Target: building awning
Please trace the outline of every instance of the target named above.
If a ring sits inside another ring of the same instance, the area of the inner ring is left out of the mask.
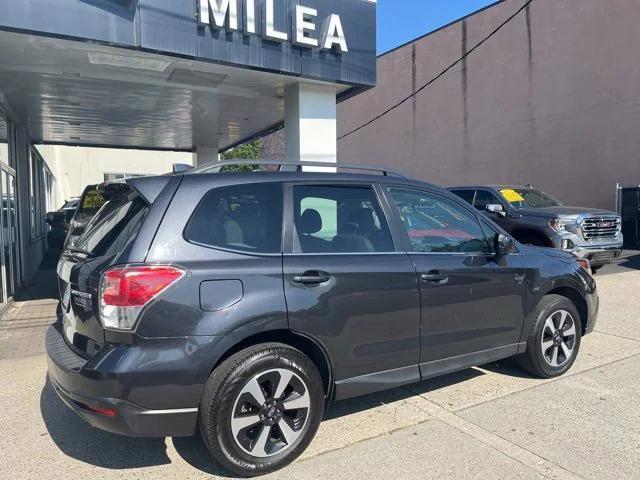
[[[0,30],[0,89],[6,102],[20,122],[26,127],[34,143],[178,150],[191,152],[195,146],[211,145],[223,149],[283,121],[284,115],[284,91],[289,84],[301,82],[335,86],[337,94],[349,89],[348,85],[304,79],[294,76],[237,67],[87,42]]]

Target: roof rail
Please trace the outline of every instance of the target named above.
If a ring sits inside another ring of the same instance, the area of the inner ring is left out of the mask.
[[[303,167],[318,167],[355,170],[380,173],[385,176],[395,176],[403,178],[408,178],[404,175],[380,166],[361,164],[341,163],[317,162],[302,161],[304,162],[269,160],[226,160],[206,165],[189,170],[186,174],[213,173],[219,173],[224,167],[231,166],[279,166],[278,171],[301,171]],[[295,167],[295,169],[288,169],[282,167]]]

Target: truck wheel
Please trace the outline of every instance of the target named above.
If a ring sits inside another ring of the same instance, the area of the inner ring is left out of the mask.
[[[568,298],[557,295],[547,295],[541,301],[536,309],[531,313],[528,323],[531,327],[527,342],[527,351],[518,357],[520,365],[531,374],[543,378],[552,378],[562,375],[570,369],[574,362],[578,353],[581,341],[582,327],[579,313],[575,305]]]
[[[249,477],[265,474],[280,469],[295,460],[307,447],[317,432],[324,410],[324,391],[322,381],[317,369],[311,360],[299,351],[283,344],[269,343],[248,348],[230,357],[214,370],[206,384],[199,411],[199,428],[205,444],[211,453],[222,466],[239,475]]]

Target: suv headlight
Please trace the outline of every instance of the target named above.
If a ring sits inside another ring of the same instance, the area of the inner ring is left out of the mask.
[[[560,233],[571,232],[575,231],[577,227],[577,221],[573,219],[565,219],[560,218],[556,219],[551,219],[549,222],[549,226],[554,230]]]

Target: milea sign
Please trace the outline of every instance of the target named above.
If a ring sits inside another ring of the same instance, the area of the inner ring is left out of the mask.
[[[276,0],[264,0],[262,12],[258,12],[256,4],[261,0],[199,0],[198,20],[201,25],[211,25],[215,28],[233,31],[243,30],[245,34],[257,34],[257,23],[258,13],[262,13],[262,36],[266,39],[279,42],[291,42],[295,45],[308,48],[318,48],[324,50],[332,50],[338,53],[345,53],[349,51],[345,34],[340,16],[336,14],[331,14],[323,19],[318,19],[318,11],[314,8],[296,4],[292,13],[293,32],[288,32],[281,26],[276,24],[276,7],[280,2]],[[243,8],[244,14],[241,20],[240,8]]]

